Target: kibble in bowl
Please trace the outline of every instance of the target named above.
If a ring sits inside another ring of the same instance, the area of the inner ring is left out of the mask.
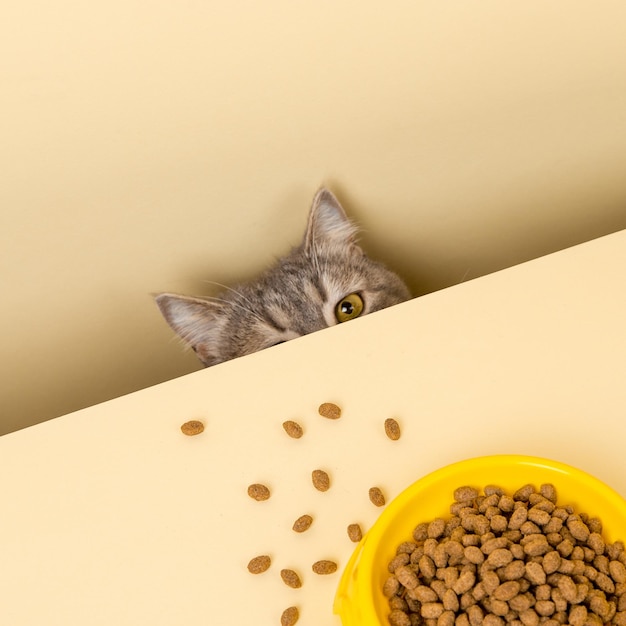
[[[455,623],[464,608],[454,606],[453,592],[447,593],[444,587],[451,588],[459,602],[471,602],[470,595],[483,593],[485,585],[474,591],[478,583],[467,573],[472,567],[443,568],[438,573],[435,553],[422,563],[426,571],[433,564],[434,581],[440,574],[440,579],[432,588],[418,581],[410,595],[417,599],[415,606],[422,613],[421,618],[407,621],[398,613],[390,618],[392,611],[405,609],[401,601],[393,600],[398,609],[390,605],[391,589],[385,587],[390,577],[390,562],[396,558],[399,546],[413,549],[415,528],[422,523],[429,550],[434,549],[440,537],[441,526],[454,515],[450,509],[452,501],[472,498],[471,488],[486,494],[485,486],[497,485],[510,494],[531,483],[538,492],[543,484],[555,486],[559,504],[570,505],[577,511],[602,521],[602,541],[609,543],[626,539],[626,501],[602,482],[579,470],[563,464],[534,457],[503,455],[466,460],[440,469],[417,481],[391,502],[358,546],[344,571],[335,599],[334,610],[340,616],[344,626],[385,626],[398,617],[397,623]],[[541,567],[530,566],[522,584],[539,590],[539,595],[533,599],[518,589],[515,569],[521,567],[521,549],[526,549],[527,562],[540,561],[546,554],[530,523],[540,527],[545,521],[540,508],[533,510],[528,517],[531,507],[526,507],[526,516],[518,512],[511,526],[523,525],[524,545],[512,554],[495,542],[486,552],[479,546],[463,546],[469,559],[475,560],[483,572],[491,568],[503,577],[506,567],[512,583],[489,578],[488,592],[495,594],[492,601],[493,618],[486,619],[487,612],[465,606],[467,625],[507,622],[503,613],[508,603],[518,606],[520,614],[525,611],[525,601],[537,604],[520,620],[523,624],[536,614],[542,619],[552,610],[555,598],[562,603],[564,595],[574,597],[565,572],[546,573]],[[392,569],[398,573],[402,583],[412,587],[414,583],[410,560],[407,569],[394,562]],[[489,513],[496,532],[506,515],[510,522],[513,511],[500,514],[492,508]],[[584,528],[574,523],[571,532],[583,536]],[[557,567],[556,555],[551,554],[546,567]],[[582,607],[573,617],[582,621]],[[466,493],[454,492],[462,487],[471,487]],[[549,500],[552,495],[546,486],[545,498]],[[419,561],[420,553],[415,553],[413,561]],[[598,604],[602,601],[595,597],[592,602]],[[476,533],[490,530],[477,528]],[[601,577],[601,584],[609,584]]]

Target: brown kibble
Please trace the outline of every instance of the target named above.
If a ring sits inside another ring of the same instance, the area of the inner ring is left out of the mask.
[[[282,569],[280,573],[282,579],[284,583],[288,586],[292,588],[299,588],[303,585],[299,576],[294,570],[288,569]]]
[[[408,615],[403,611],[399,609],[395,609],[390,612],[387,618],[390,626],[411,626],[411,621]]]
[[[388,438],[395,441],[399,439],[401,435],[400,427],[397,421],[393,418],[389,418],[385,420],[384,425],[385,432]]]
[[[383,593],[385,597],[390,598],[396,595],[400,588],[400,584],[398,580],[395,576],[389,576],[386,580],[383,586]]]
[[[204,426],[203,422],[196,420],[191,420],[181,425],[181,429],[182,433],[188,436],[192,436],[200,434],[204,431]]]
[[[260,483],[256,483],[249,486],[247,492],[250,497],[257,501],[264,501],[269,499],[270,495],[270,491],[268,487]]]
[[[540,494],[545,498],[551,502],[556,503],[557,498],[557,494],[556,489],[554,485],[550,483],[540,485]]]
[[[352,542],[358,543],[362,538],[362,529],[358,523],[348,525],[347,530],[348,536]]]
[[[470,590],[473,586],[476,580],[475,574],[471,571],[467,570],[460,574],[460,575],[454,584],[452,588],[457,595],[461,595],[466,592]]]
[[[590,535],[589,529],[583,521],[579,519],[575,519],[571,520],[568,520],[567,525],[568,529],[574,537],[576,539],[583,542],[586,542]]]
[[[456,489],[453,494],[454,500],[458,502],[463,502],[474,499],[478,496],[478,491],[476,488],[469,486],[463,486]]]
[[[319,491],[324,492],[328,490],[330,486],[330,480],[329,476],[324,470],[317,469],[312,472],[312,481],[315,488]]]
[[[610,561],[608,567],[610,575],[616,583],[622,583],[626,582],[626,567],[619,561]]]
[[[299,611],[297,607],[293,606],[284,610],[281,616],[281,626],[294,626],[297,622],[299,618]]]
[[[264,572],[268,570],[271,564],[271,558],[266,555],[260,555],[250,560],[247,566],[248,571],[253,574],[259,574]]]
[[[294,523],[292,529],[296,532],[300,533],[304,532],[309,529],[313,521],[312,516],[306,514],[299,517]]]
[[[487,563],[495,568],[507,566],[513,560],[513,556],[509,549],[501,548],[497,548],[491,552],[487,558]]]
[[[412,589],[416,588],[419,584],[419,580],[416,573],[410,566],[406,565],[399,567],[395,570],[395,574],[398,580],[402,586],[408,589]]]
[[[288,436],[292,438],[298,439],[302,437],[303,433],[303,429],[297,422],[290,420],[286,420],[282,425],[284,429]]]
[[[337,571],[337,565],[334,561],[328,560],[320,560],[313,563],[312,568],[313,572],[320,575],[326,575],[334,573]]]
[[[393,575],[385,585],[385,596],[391,595],[390,610],[401,610],[403,623],[430,626],[559,626],[601,626],[607,624],[626,626],[626,553],[622,542],[606,543],[602,535],[602,521],[583,512],[578,513],[572,505],[557,506],[554,486],[546,484],[537,492],[530,484],[516,491],[513,499],[492,489],[482,495],[472,487],[461,487],[454,491],[455,501],[450,507],[451,518],[447,521],[437,518],[419,524],[413,531],[413,541],[403,541],[388,565]]]
[[[515,581],[508,581],[501,584],[495,589],[493,593],[493,597],[499,600],[507,601],[518,595],[520,590],[520,586],[519,582]]]
[[[444,612],[444,608],[442,603],[436,602],[431,602],[422,604],[421,609],[421,615],[426,619],[436,619]]]
[[[381,507],[385,505],[385,498],[380,488],[376,487],[369,488],[369,498],[372,503],[376,506]]]
[[[341,411],[340,407],[333,403],[326,402],[320,405],[318,411],[321,416],[330,419],[338,419],[341,415]]]
[[[568,623],[572,626],[584,626],[587,619],[587,609],[585,605],[575,605],[570,609]]]

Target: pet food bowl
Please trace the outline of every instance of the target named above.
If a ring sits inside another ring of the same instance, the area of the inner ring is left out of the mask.
[[[481,489],[487,485],[498,485],[511,494],[529,482],[537,488],[543,483],[551,483],[556,487],[558,502],[563,505],[571,504],[580,512],[588,513],[592,517],[599,517],[603,524],[603,536],[607,541],[626,540],[626,500],[599,480],[579,470],[564,464],[536,457],[512,455],[497,455],[470,459],[446,466],[423,477],[406,489],[391,502],[359,543],[344,570],[334,601],[334,612],[340,616],[343,626],[384,626],[388,624],[389,604],[381,590],[388,575],[387,564],[394,557],[397,546],[404,541],[412,540],[412,531],[420,522],[427,522],[437,517],[450,517],[449,509],[455,488],[468,485]]]

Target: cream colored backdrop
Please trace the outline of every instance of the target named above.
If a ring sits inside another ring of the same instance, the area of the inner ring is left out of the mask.
[[[229,283],[252,276],[299,240],[311,197],[321,183],[329,184],[364,229],[363,246],[404,275],[417,296],[626,227],[626,5],[623,1],[483,2],[448,1],[250,2],[109,0],[105,2],[10,0],[4,3],[0,25],[0,269],[1,289],[0,432],[7,432],[198,369],[194,356],[183,353],[147,294],[162,290],[215,294],[211,281]]]

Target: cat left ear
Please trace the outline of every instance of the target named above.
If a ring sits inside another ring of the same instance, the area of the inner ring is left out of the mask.
[[[355,245],[357,228],[348,218],[344,210],[337,199],[329,190],[322,188],[315,195],[310,211],[308,223],[304,241],[305,250],[310,250],[321,245],[337,245],[343,247]]]

